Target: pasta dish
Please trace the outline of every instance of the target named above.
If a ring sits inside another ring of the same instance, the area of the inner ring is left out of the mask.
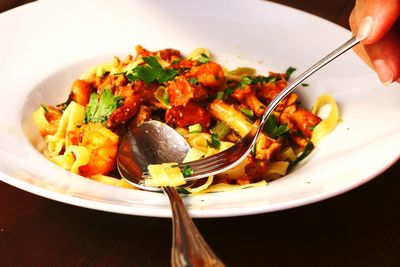
[[[116,172],[116,158],[120,140],[131,129],[148,120],[158,120],[168,124],[185,137],[192,148],[185,159],[191,161],[217,153],[233,145],[246,135],[255,121],[262,115],[270,101],[285,87],[290,76],[295,69],[290,67],[285,73],[270,72],[266,75],[260,75],[252,68],[238,68],[234,70],[228,70],[213,60],[208,50],[199,47],[186,58],[176,49],[165,49],[158,51],[150,51],[140,46],[136,46],[136,55],[129,55],[123,60],[116,57],[109,63],[97,65],[72,83],[70,94],[65,102],[57,105],[41,104],[33,114],[33,120],[46,142],[45,154],[51,161],[65,169],[93,180],[124,187],[132,187]],[[339,117],[336,104],[332,97],[324,95],[317,99],[311,111],[301,106],[298,95],[291,92],[278,106],[269,118],[251,154],[235,168],[215,176],[200,180],[189,186],[182,185],[180,192],[187,193],[210,192],[264,185],[283,176],[309,153],[318,142],[336,126]],[[326,104],[331,105],[330,114],[322,120],[317,114],[320,107]]]

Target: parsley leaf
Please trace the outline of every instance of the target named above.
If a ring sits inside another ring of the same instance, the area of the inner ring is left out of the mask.
[[[199,83],[198,79],[193,77],[192,77],[188,79],[188,82],[194,85],[198,85]]]
[[[182,187],[179,187],[177,188],[176,189],[179,194],[191,194],[191,192],[186,189]]]
[[[146,64],[140,65],[125,73],[125,74],[129,81],[133,82],[137,80],[141,80],[147,83],[157,82],[160,83],[165,83],[170,80],[174,79],[175,76],[178,75],[178,70],[172,68],[170,69],[164,69],[160,64],[155,57],[149,56],[151,57],[144,57],[143,60]]]
[[[292,74],[296,69],[297,68],[289,67],[286,71],[286,80],[290,80],[289,79]]]
[[[181,171],[184,177],[187,177],[192,175],[193,173],[193,171],[190,165],[185,165]]]
[[[84,119],[85,123],[91,122],[98,123],[105,123],[110,115],[114,112],[115,109],[121,105],[122,97],[116,97],[112,94],[109,88],[104,89],[99,98],[96,93],[92,93],[88,104],[85,110]]]
[[[44,111],[44,112],[46,115],[49,111],[48,106],[44,104],[40,104],[40,105]]]
[[[203,52],[197,60],[200,62],[198,63],[204,64],[209,62],[210,60],[210,58],[205,54]]]
[[[254,115],[254,114],[253,110],[245,108],[241,108],[240,110],[247,118],[252,119],[253,119]]]
[[[274,115],[270,115],[267,120],[264,126],[264,131],[272,138],[276,138],[279,136],[284,134],[289,131],[287,124],[279,125],[277,119]]]
[[[221,142],[220,142],[218,134],[212,133],[211,136],[211,141],[207,140],[207,145],[213,148],[219,149],[221,144]]]
[[[310,154],[314,147],[311,141],[310,141],[305,145],[304,149],[300,155],[290,164],[291,166],[292,167],[297,164],[302,160],[308,156]]]

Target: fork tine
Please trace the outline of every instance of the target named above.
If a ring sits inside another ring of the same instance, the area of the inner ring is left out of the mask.
[[[208,157],[193,161],[184,163],[180,163],[179,166],[188,165],[189,165],[193,168],[197,167],[196,166],[210,163],[215,162],[213,161],[218,160],[223,158],[226,156],[226,152],[225,154],[223,150],[223,152],[216,154],[212,155]]]
[[[190,169],[195,169],[200,168],[204,166],[209,166],[219,162],[224,161],[224,157],[217,157],[210,160],[198,160],[190,162],[182,163],[178,165],[180,166],[178,167],[183,168],[188,165],[192,168]]]

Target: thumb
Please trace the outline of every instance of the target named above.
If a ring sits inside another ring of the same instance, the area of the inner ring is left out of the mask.
[[[349,21],[352,30],[359,38],[363,39],[362,44],[372,44],[376,42],[386,35],[395,23],[400,14],[400,1],[396,0],[357,0]]]

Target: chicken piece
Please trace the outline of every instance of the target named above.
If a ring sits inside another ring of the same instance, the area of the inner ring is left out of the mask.
[[[152,111],[151,110],[148,106],[142,105],[141,104],[138,111],[129,125],[129,128],[132,129],[138,126],[144,122],[150,120],[151,118]]]
[[[250,156],[250,161],[245,167],[245,175],[241,178],[237,180],[238,185],[239,184],[247,184],[260,181],[265,179],[265,173],[267,172],[268,164],[266,161],[257,161],[253,159]]]
[[[188,73],[188,78],[196,78],[200,84],[200,85],[212,88],[217,88],[223,85],[225,81],[224,76],[223,68],[218,64],[214,62],[206,62],[208,63],[201,64],[197,66],[193,66],[191,69],[189,75]]]
[[[160,54],[161,59],[170,63],[173,61],[181,58],[181,54],[179,50],[177,50],[168,48],[159,51],[159,56]]]
[[[255,158],[258,160],[262,160],[269,161],[281,148],[281,144],[274,139],[271,138],[266,135],[262,134],[261,133],[256,142],[255,151]]]
[[[59,126],[59,122],[61,118],[62,114],[62,112],[57,108],[53,106],[46,106],[45,109],[44,116],[48,123],[42,130],[41,128],[41,135],[44,137],[48,135],[54,135],[57,131]]]
[[[165,49],[153,52],[146,49],[139,45],[138,44],[135,48],[137,56],[147,57],[151,56],[155,56],[159,55],[161,59],[162,59],[167,62],[171,63],[173,61],[177,59],[180,59],[181,55],[179,50],[171,49]]]
[[[290,119],[291,115],[295,112],[297,108],[295,104],[291,104],[283,108],[280,112],[275,112],[276,116],[279,120],[280,124],[286,124],[290,130],[291,129],[293,133],[293,131],[297,131],[297,128],[294,122]]]
[[[259,84],[258,86],[260,86],[258,92],[259,97],[267,103],[269,103],[287,86],[287,82],[284,80],[279,80],[277,81],[271,84],[271,82],[263,84]],[[291,93],[281,101],[275,109],[277,111],[281,111],[285,106],[293,104],[297,101],[298,97],[296,93]]]
[[[208,95],[207,91],[200,86],[192,84],[188,81],[186,77],[182,76],[177,76],[174,81],[167,82],[166,90],[169,99],[170,105],[174,107],[179,106],[184,106],[192,100],[196,101],[203,100],[207,99]]]
[[[79,168],[80,174],[86,177],[89,177],[98,174],[107,174],[114,169],[116,157],[118,149],[118,136],[101,124],[89,123],[78,128],[74,131],[69,133],[68,137],[72,144],[86,147],[88,149],[90,156],[89,163]]]
[[[137,112],[141,104],[145,104],[150,105],[157,101],[154,96],[154,94],[157,89],[159,85],[155,83],[147,84],[143,81],[137,80],[133,84],[129,84],[125,86],[117,87],[115,91],[115,96],[121,96],[123,99],[123,104],[119,107],[111,114],[106,123],[107,127],[114,128],[119,125],[124,124],[130,120]]]
[[[125,124],[132,116],[136,114],[137,111],[142,102],[142,99],[140,95],[135,93],[131,85],[127,85],[127,86],[119,88],[116,92],[116,96],[122,96],[123,100],[123,104],[114,111],[109,117],[105,125],[110,128],[113,128],[121,124]]]
[[[83,80],[75,80],[71,87],[71,92],[68,99],[74,101],[83,106],[85,106],[89,103],[91,92],[92,94],[92,88],[91,84]]]
[[[307,110],[301,108],[297,108],[297,110],[290,116],[290,120],[291,120],[295,123],[298,128],[306,137],[311,138],[312,132],[314,127],[321,122],[321,118]]]
[[[266,109],[266,107],[257,97],[255,89],[250,86],[251,85],[246,85],[245,88],[239,88],[234,91],[232,95],[232,97],[239,101],[241,103],[249,107],[254,113],[257,117],[261,117]]]
[[[190,125],[199,124],[205,129],[209,127],[211,122],[211,118],[209,114],[205,108],[198,105],[190,101],[186,106],[182,106],[174,107],[166,111],[165,119],[166,123],[173,126],[182,128],[190,126]]]
[[[184,73],[187,70],[192,68],[197,62],[193,60],[183,59],[176,62],[172,62],[170,66],[175,69],[182,70]]]

